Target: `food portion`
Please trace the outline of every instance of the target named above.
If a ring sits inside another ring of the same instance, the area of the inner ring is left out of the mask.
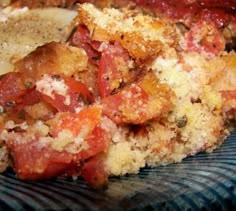
[[[65,0],[49,0],[34,1],[28,0],[12,0],[10,3],[16,7],[22,7],[26,6],[30,8],[47,7],[53,6],[60,7],[75,8],[77,3],[84,3],[86,2],[91,3],[101,8],[108,7],[120,7],[127,6],[127,4],[140,7],[141,11],[156,16],[160,17],[172,23],[179,24],[184,31],[188,30],[196,24],[201,24],[199,23],[205,22],[209,23],[219,31],[222,36],[226,39],[227,43],[227,48],[231,48],[236,46],[236,15],[236,2],[233,0],[217,1],[219,0],[187,0],[181,1],[181,5],[178,0],[134,0],[130,1],[126,0]]]
[[[3,70],[0,80],[0,170],[4,171],[8,166],[13,169],[19,179],[36,180],[68,176],[76,177],[81,176],[93,187],[98,188],[107,184],[109,176],[116,176],[139,172],[140,168],[147,166],[153,167],[178,162],[189,156],[205,151],[210,152],[220,145],[233,129],[236,116],[236,54],[234,50],[226,51],[226,39],[217,28],[209,22],[197,23],[192,27],[183,31],[183,27],[167,19],[140,12],[140,8],[129,5],[118,9],[107,8],[100,9],[89,3],[77,4],[77,16],[66,26],[64,39],[48,41],[29,51],[26,55],[16,57],[13,53],[14,70],[6,73]]]

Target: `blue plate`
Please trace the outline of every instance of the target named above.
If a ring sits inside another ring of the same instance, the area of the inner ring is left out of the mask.
[[[37,182],[27,182],[17,180],[14,174],[10,172],[0,175],[0,210],[98,210],[180,210],[236,210],[236,131],[225,141],[225,143],[211,154],[201,153],[196,156],[185,159],[182,163],[174,164],[164,167],[152,168],[145,168],[137,175],[132,175],[111,178],[108,188],[104,190],[96,191],[89,188],[83,180],[79,179],[75,181],[67,179],[60,179]]]

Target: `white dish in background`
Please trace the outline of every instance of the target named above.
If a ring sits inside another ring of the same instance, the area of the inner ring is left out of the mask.
[[[73,19],[76,16],[77,12],[59,8],[36,9],[30,10],[23,8],[13,12],[10,7],[1,10],[0,13],[0,75],[13,70],[13,66],[11,62],[23,57],[33,50],[37,47],[51,41],[65,41],[66,36],[65,36],[67,32],[64,29]]]

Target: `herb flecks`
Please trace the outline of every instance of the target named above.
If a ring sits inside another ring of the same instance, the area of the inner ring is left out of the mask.
[[[101,56],[102,55],[100,55],[92,57],[92,59],[96,61],[100,60]]]
[[[61,80],[61,76],[59,75],[53,75],[50,77],[54,80],[60,81]]]
[[[15,107],[16,106],[16,102],[12,101],[8,101],[10,102],[6,102],[5,105],[7,107]]]
[[[33,86],[33,82],[29,81],[28,80],[25,84],[26,89],[31,89]]]
[[[90,100],[88,98],[84,97],[84,95],[80,93],[78,96],[78,101],[82,102],[86,105],[87,105],[91,104]]]
[[[177,118],[176,119],[176,124],[178,128],[182,128],[186,126],[187,122],[188,122],[187,117],[185,114],[184,116]]]

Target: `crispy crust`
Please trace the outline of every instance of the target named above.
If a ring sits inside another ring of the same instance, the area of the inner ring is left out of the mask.
[[[125,10],[121,12],[117,10],[111,9],[97,10],[93,5],[85,3],[79,6],[78,13],[79,14],[76,20],[78,23],[86,25],[92,33],[92,39],[100,41],[116,41],[120,43],[124,48],[128,50],[129,54],[134,58],[141,59],[143,60],[152,57],[156,56],[165,46],[173,46],[178,42],[178,37],[175,31],[175,28],[157,18],[154,18],[150,16],[137,15],[135,11]]]
[[[59,73],[69,76],[73,75],[75,72],[83,70],[87,67],[87,56],[83,49],[76,48],[74,47],[68,46],[64,43],[51,42],[45,45],[39,47],[34,51],[21,60],[15,63],[16,71],[21,72],[27,76],[27,80],[31,79],[30,82],[34,83],[35,81],[40,79],[42,75],[46,74],[50,74]]]

